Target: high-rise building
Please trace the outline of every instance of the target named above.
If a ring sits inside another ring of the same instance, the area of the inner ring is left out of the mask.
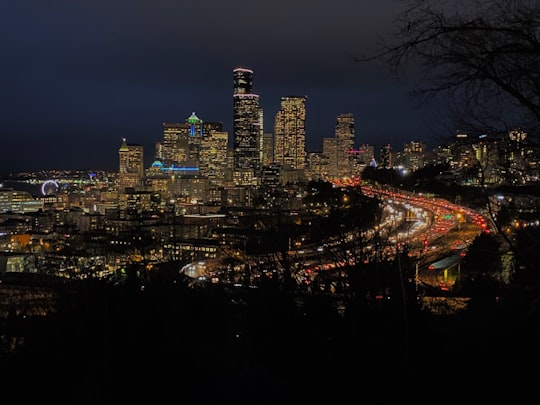
[[[259,95],[253,93],[253,70],[244,68],[235,68],[233,71],[233,136],[234,158],[234,170],[252,171],[254,176],[258,174],[261,166],[261,161],[263,138],[263,112],[259,102]]]
[[[355,119],[354,115],[350,113],[341,114],[336,117],[335,132],[333,138],[323,138],[323,157],[327,160],[326,169],[326,173],[328,177],[348,177],[355,174],[356,166],[354,157],[355,125]]]
[[[123,192],[126,187],[135,188],[143,185],[144,173],[144,161],[143,146],[139,144],[128,144],[125,138],[123,138],[121,146],[119,149],[119,174],[118,178],[119,182],[119,191]]]
[[[228,133],[223,131],[223,122],[204,121],[193,112],[183,123],[164,123],[163,141],[156,144],[155,161],[147,172],[153,190],[162,194],[167,198],[180,198],[186,201],[202,201],[200,190],[204,189],[208,201],[212,199],[210,191],[221,185],[226,176],[228,160],[227,150],[228,144]]]
[[[324,162],[322,166],[324,169],[323,173],[325,177],[330,178],[334,178],[338,177],[337,163],[339,156],[337,145],[337,139],[334,137],[323,137],[323,143],[322,158]]]
[[[169,168],[175,166],[185,165],[188,157],[188,142],[190,130],[190,125],[187,123],[179,123],[163,122],[163,140],[156,145],[155,157],[161,161],[164,168]]]
[[[352,171],[352,167],[351,154],[354,148],[355,134],[355,119],[354,115],[350,113],[338,115],[336,119],[335,132],[337,152],[337,171],[338,177],[346,177],[351,175]]]
[[[202,140],[200,152],[200,169],[201,175],[206,176],[210,179],[210,184],[220,186],[226,177],[227,165],[227,158],[228,140],[229,134],[227,132],[211,129],[208,134],[204,133]]]
[[[155,157],[161,161],[165,169],[173,170],[176,169],[184,171],[188,170],[195,171],[199,171],[199,159],[201,143],[205,127],[205,123],[193,112],[184,123],[163,123],[163,141],[156,145]],[[206,128],[214,127],[211,125]]]
[[[186,153],[187,157],[186,163],[191,166],[199,167],[200,153],[201,143],[204,132],[204,124],[203,120],[198,117],[193,111],[192,114],[188,117],[186,121],[189,127],[189,135],[187,141],[188,148]]]
[[[286,166],[296,169],[304,169],[306,154],[305,148],[306,128],[306,96],[286,96],[281,98],[281,107],[275,116],[274,131],[274,162]]]
[[[271,133],[264,133],[263,136],[262,161],[261,161],[263,166],[268,166],[272,164],[274,160],[273,155],[274,157],[274,143],[273,134]]]

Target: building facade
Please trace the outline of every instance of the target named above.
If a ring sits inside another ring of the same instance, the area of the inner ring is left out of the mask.
[[[233,136],[234,158],[234,170],[251,171],[256,175],[260,169],[263,144],[263,111],[260,105],[259,99],[259,95],[253,93],[253,70],[244,68],[237,68],[233,70]]]
[[[351,175],[352,171],[352,159],[351,159],[355,141],[355,116],[351,113],[344,114],[341,114],[336,117],[335,131],[336,145],[337,151],[336,169],[338,177],[347,177]]]
[[[142,187],[145,173],[144,166],[144,155],[143,146],[139,144],[133,144],[127,143],[127,139],[123,138],[121,146],[119,149],[119,174],[118,178],[119,184],[119,190],[123,192],[127,188],[133,188]]]
[[[294,169],[304,169],[306,156],[305,144],[306,132],[306,96],[286,96],[281,98],[281,107],[275,116],[274,129],[274,163],[290,167]]]

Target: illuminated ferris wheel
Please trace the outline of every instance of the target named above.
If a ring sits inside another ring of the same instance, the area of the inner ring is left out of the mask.
[[[59,187],[58,183],[54,180],[47,180],[42,184],[41,189],[42,195],[46,196],[49,195],[54,195],[58,191]]]

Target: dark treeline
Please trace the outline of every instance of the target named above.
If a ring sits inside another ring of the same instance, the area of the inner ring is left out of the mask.
[[[468,391],[496,398],[491,381],[509,378],[503,392],[512,387],[517,376],[529,376],[526,365],[538,360],[538,308],[531,306],[534,296],[526,291],[506,291],[498,297],[483,293],[473,298],[469,310],[454,315],[437,315],[421,309],[415,297],[414,285],[407,281],[401,298],[397,272],[400,262],[387,267],[389,285],[394,289],[392,298],[379,301],[366,299],[363,280],[351,279],[351,293],[340,298],[343,305],[336,305],[336,297],[323,294],[306,294],[269,279],[258,288],[232,287],[219,284],[194,287],[186,277],[174,270],[163,268],[142,279],[134,276],[116,284],[98,280],[71,282],[55,287],[58,294],[57,311],[45,317],[34,317],[12,314],[2,320],[1,379],[4,393],[16,394],[19,400],[50,399],[72,403],[109,403],[114,401],[145,400],[162,403],[173,398],[180,403],[278,403],[289,400],[308,401],[326,399],[343,404],[348,397],[354,402],[373,400],[377,403],[387,403],[394,399],[416,399],[419,389],[425,396],[439,395],[442,388],[446,398],[459,398]],[[10,350],[10,342],[22,337],[24,341],[17,350]]]

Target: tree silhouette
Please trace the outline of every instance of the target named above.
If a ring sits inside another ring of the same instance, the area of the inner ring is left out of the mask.
[[[523,0],[472,0],[460,0],[449,2],[438,0],[407,0],[405,10],[397,16],[395,36],[383,41],[380,47],[374,54],[357,58],[358,62],[381,61],[396,76],[403,77],[408,73],[420,78],[413,92],[418,97],[420,104],[445,99],[454,129],[475,135],[502,133],[518,129],[522,130],[531,138],[537,139],[540,119],[540,74],[537,67],[540,61],[540,3]],[[496,216],[493,205],[489,200],[491,182],[505,172],[508,178],[497,180],[513,183],[520,181],[523,174],[519,170],[513,171],[510,161],[501,161],[499,157],[519,155],[520,149],[507,140],[505,145],[492,143],[482,157],[477,144],[465,145],[478,162],[469,168],[471,177],[479,186],[486,199],[486,207],[499,236],[503,239],[518,263],[516,267],[527,261],[516,248],[515,242],[504,233]],[[507,170],[492,171],[495,164],[505,166]]]
[[[500,272],[500,258],[498,251],[500,244],[494,236],[490,234],[480,233],[473,241],[470,246],[461,266],[462,273],[473,278],[481,274],[495,274]]]
[[[437,96],[443,95],[448,96],[448,107],[452,110],[458,128],[511,129],[520,126],[527,120],[530,125],[537,126],[540,118],[540,75],[537,68],[540,61],[540,6],[538,2],[497,0],[484,1],[474,0],[461,0],[450,2],[435,0],[409,0],[405,9],[396,19],[396,35],[392,39],[383,41],[380,48],[375,54],[356,58],[360,62],[379,60],[399,77],[409,70],[421,77],[414,93],[424,102],[430,101]]]

